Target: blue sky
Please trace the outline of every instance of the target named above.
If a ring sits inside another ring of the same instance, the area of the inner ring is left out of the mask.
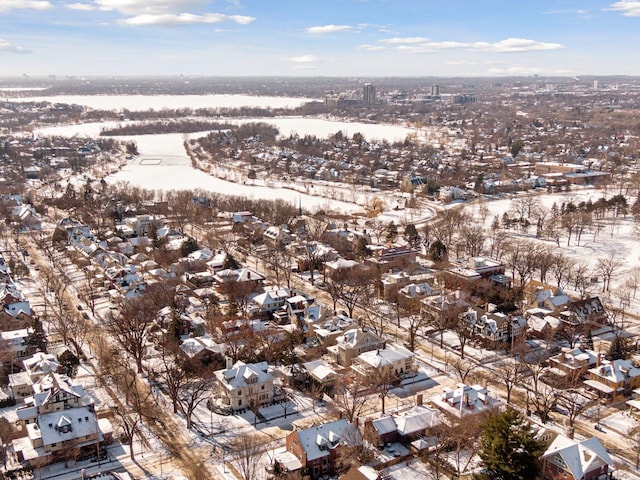
[[[462,76],[539,75],[640,75],[640,0],[310,0],[0,0],[0,75],[151,75],[162,74],[209,75],[380,76]]]

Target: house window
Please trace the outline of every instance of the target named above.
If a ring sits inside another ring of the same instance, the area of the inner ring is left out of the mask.
[[[265,387],[263,384],[261,387],[261,390],[264,390],[265,388]]]
[[[238,402],[238,406],[241,406],[242,404],[242,399],[239,399]]]

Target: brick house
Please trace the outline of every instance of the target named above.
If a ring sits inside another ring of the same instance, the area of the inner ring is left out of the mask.
[[[594,437],[580,442],[568,438],[559,434],[541,457],[542,465],[542,475],[545,480],[603,480],[612,478],[613,460],[598,438]]]
[[[329,474],[334,474],[340,462],[338,454],[341,446],[350,443],[351,436],[357,435],[357,430],[345,418],[336,421],[303,430],[295,430],[286,437],[286,450],[291,453],[300,461],[302,468],[307,470],[312,479]]]

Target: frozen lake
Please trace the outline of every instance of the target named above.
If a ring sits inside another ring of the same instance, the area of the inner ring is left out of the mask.
[[[35,96],[5,99],[14,102],[46,102],[82,105],[93,109],[113,111],[121,111],[125,109],[133,111],[173,109],[230,108],[250,107],[271,108],[295,108],[314,99],[307,98],[213,94],[211,95],[70,95],[48,96]]]

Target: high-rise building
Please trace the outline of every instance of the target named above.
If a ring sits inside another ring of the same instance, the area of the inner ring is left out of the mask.
[[[431,87],[431,96],[435,97],[440,96],[440,85],[436,84],[432,84]]]
[[[366,83],[363,87],[363,103],[366,104],[370,105],[375,103],[376,89],[372,84],[368,83]]]

